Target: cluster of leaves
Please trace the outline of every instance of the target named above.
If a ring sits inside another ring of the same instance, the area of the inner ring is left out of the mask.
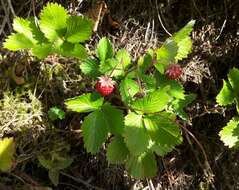
[[[133,64],[130,56],[125,49],[121,49],[115,52],[112,43],[106,38],[102,38],[97,45],[96,56],[87,58],[81,62],[80,68],[85,75],[96,79],[100,76],[109,76],[115,79],[119,84],[119,94],[116,90],[115,94],[122,102],[124,109],[120,109],[113,105],[109,102],[105,102],[103,97],[97,92],[89,93],[66,100],[65,104],[68,110],[83,113],[89,113],[84,119],[82,126],[84,144],[87,151],[94,154],[98,152],[103,144],[109,139],[110,141],[107,147],[107,158],[110,163],[115,164],[125,164],[130,174],[136,178],[142,178],[155,176],[157,172],[157,165],[155,155],[163,156],[170,152],[183,141],[179,127],[175,121],[177,116],[186,121],[187,115],[182,109],[196,97],[192,94],[186,95],[183,88],[177,81],[167,79],[164,74],[165,69],[170,63],[174,63],[188,56],[191,50],[192,43],[189,36],[193,28],[194,21],[191,21],[183,28],[171,37],[158,49],[154,50],[150,50],[143,56],[139,58],[136,64]],[[127,111],[126,116],[123,111]]]
[[[222,106],[228,106],[226,105],[236,104],[237,112],[238,114],[239,112],[239,84],[239,70],[235,68],[234,68],[229,71],[228,76],[228,81],[224,80],[223,81],[223,87],[219,93],[216,98],[217,103]],[[224,143],[224,144],[230,148],[234,147],[238,147],[239,143],[239,117],[237,116],[236,116],[230,120],[225,127],[221,130],[219,134],[221,139]]]
[[[14,51],[26,49],[31,50],[32,54],[40,59],[47,57],[50,54],[56,53],[64,56],[75,57],[82,59],[87,58],[87,52],[82,43],[89,39],[92,33],[92,21],[82,16],[72,16],[68,15],[67,10],[61,6],[55,3],[48,3],[41,11],[39,20],[32,17],[28,19],[25,19],[18,17],[15,18],[13,24],[13,28],[15,32],[10,35],[3,44],[4,48]]]

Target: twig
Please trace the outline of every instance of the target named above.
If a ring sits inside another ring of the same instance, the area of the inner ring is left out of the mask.
[[[184,126],[178,123],[183,130],[189,135],[190,135],[199,147],[201,150],[203,154],[205,162],[206,170],[209,173],[204,173],[207,175],[205,176],[212,177],[212,180],[211,178],[209,179],[212,186],[213,184],[212,185],[213,179],[213,173],[208,160],[207,155],[202,145],[192,133]]]
[[[75,181],[81,183],[90,188],[98,190],[105,190],[105,189],[94,186],[85,181],[78,177],[77,178],[68,174],[64,172],[60,172],[61,174],[65,176],[70,178]]]
[[[217,41],[220,37],[226,25],[227,20],[225,19],[221,28],[219,34],[215,39]]]
[[[15,18],[16,15],[12,5],[11,0],[8,0],[8,3],[12,14]]]
[[[154,2],[156,2],[156,6],[158,18],[161,25],[165,32],[170,36],[172,36],[172,34],[167,30],[162,21],[160,14],[161,11],[159,11],[157,0]]]

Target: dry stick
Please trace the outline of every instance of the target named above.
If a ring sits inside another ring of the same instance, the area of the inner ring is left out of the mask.
[[[2,7],[5,13],[5,17],[7,18],[7,22],[10,32],[12,29],[11,22],[9,20],[9,13],[8,8],[10,7],[6,7],[3,0],[1,0]]]
[[[156,190],[152,182],[152,180],[147,178],[146,181],[147,179],[147,185],[148,183],[149,190]]]
[[[162,21],[159,11],[157,0],[154,2],[156,2],[156,6],[158,18],[161,25],[165,32],[170,36],[172,36],[172,34],[167,30]],[[160,12],[161,12],[161,11],[160,10]]]
[[[173,188],[170,177],[167,166],[166,165],[163,158],[161,158],[164,169],[165,168],[167,175],[170,187],[171,187],[171,190]]]
[[[12,5],[11,0],[8,0],[8,3],[12,14],[15,18],[16,15]]]
[[[205,161],[206,170],[210,173],[207,173],[207,175],[211,174],[212,175],[211,178],[213,175],[213,173],[208,160],[207,155],[202,145],[192,133],[184,126],[180,124],[179,124],[181,128],[185,130],[187,133],[188,134],[190,135],[199,147],[201,150],[203,154]],[[211,179],[210,180],[211,182]]]
[[[98,190],[105,190],[105,189],[94,186],[88,183],[80,178],[77,178],[68,174],[64,172],[60,172],[61,174],[72,179],[73,180],[79,183],[81,183],[90,188],[92,188]]]

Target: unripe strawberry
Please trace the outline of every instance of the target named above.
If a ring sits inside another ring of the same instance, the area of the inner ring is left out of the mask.
[[[97,82],[95,86],[96,89],[102,96],[106,96],[112,93],[115,87],[115,81],[113,81],[110,77],[106,76],[101,76]]]
[[[179,78],[180,77],[182,73],[182,69],[180,65],[176,64],[170,64],[166,69],[165,74],[167,78],[171,80],[175,80]]]

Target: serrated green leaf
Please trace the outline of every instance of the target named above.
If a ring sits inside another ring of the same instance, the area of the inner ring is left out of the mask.
[[[98,109],[102,106],[104,99],[97,93],[88,93],[80,96],[69,99],[65,101],[66,108],[72,111],[80,112],[83,113],[90,112]]]
[[[115,136],[112,141],[108,146],[107,150],[107,154],[106,154],[108,162],[112,163],[113,164],[120,164],[124,162],[127,158],[129,154],[129,152],[124,142],[124,139],[120,136]]]
[[[49,178],[54,185],[57,186],[59,183],[59,171],[57,170],[49,170],[48,173]]]
[[[57,107],[51,107],[48,112],[48,117],[53,121],[59,119],[61,120],[65,118],[65,112],[61,109]]]
[[[143,153],[142,155],[135,157],[137,156],[131,156],[127,162],[126,164],[126,168],[127,168],[131,176],[132,176],[137,179],[141,179],[155,176],[157,172],[157,165],[154,154],[149,152],[150,153]]]
[[[121,81],[119,89],[121,97],[124,102],[129,103],[132,99],[135,94],[139,91],[139,87],[136,81],[133,80],[128,78],[126,78]]]
[[[83,42],[89,39],[92,33],[92,22],[88,19],[86,17],[80,16],[72,16],[67,19],[67,30],[66,35],[65,37],[68,42],[75,43]]]
[[[33,37],[37,42],[37,44],[42,44],[42,45],[46,44],[50,44],[49,43],[48,39],[44,36],[44,34],[40,29],[34,18],[35,17],[30,17],[29,19],[30,23],[30,27],[32,32]]]
[[[109,40],[105,37],[103,38],[99,41],[99,42],[97,46],[97,55],[101,62],[103,62],[107,59],[112,58],[114,54],[113,46]]]
[[[174,149],[174,146],[169,146],[166,144],[162,145],[159,143],[154,143],[151,147],[150,149],[154,152],[159,156],[164,156],[166,155]]]
[[[148,134],[147,134],[143,124],[143,120],[142,115],[140,115],[133,113],[129,113],[125,118],[125,125],[124,132],[123,136],[124,136],[127,147],[132,155],[139,155],[146,151],[149,144],[149,139],[150,141]]]
[[[173,35],[173,38],[177,44],[178,43],[180,42],[189,36],[193,29],[195,22],[195,20],[192,20],[190,21],[181,29]]]
[[[86,148],[87,152],[91,152],[93,154],[97,153],[102,145],[106,140],[107,139],[108,131],[107,125],[108,125],[107,121],[104,118],[104,114],[102,111],[98,110],[96,110],[88,115],[88,116],[84,118],[84,121],[82,125],[83,135],[84,145]]]
[[[193,100],[195,100],[196,96],[195,94],[188,94],[190,95],[185,95],[184,99],[176,99],[172,102],[172,106],[174,113],[176,113],[181,119],[185,120],[189,119],[188,118],[187,112],[186,114],[184,110],[188,104],[192,103]]]
[[[148,92],[152,92],[156,90],[156,86],[157,82],[155,77],[151,74],[145,74],[140,72],[139,71],[138,76],[141,81],[142,83],[143,81],[143,86],[145,86],[145,88],[147,91]]]
[[[60,44],[60,48],[55,50],[57,51],[55,52],[57,52],[62,55],[68,57],[75,57],[83,60],[87,58],[88,56],[87,52],[84,46],[80,44],[74,44],[67,42],[63,42],[63,44]]]
[[[52,42],[58,38],[63,36],[65,34],[66,30],[66,22],[68,18],[67,10],[63,7],[60,5],[56,3],[48,3],[43,9],[40,14],[40,21],[39,26],[41,30],[44,34],[47,39],[48,39]]]
[[[118,109],[113,106],[112,106],[109,104],[104,104],[101,109],[103,113],[105,121],[107,122],[107,126],[110,132],[115,135],[121,135],[123,133],[124,125],[124,120],[123,111]]]
[[[175,58],[177,54],[178,48],[177,44],[172,40],[170,39],[168,39],[160,48],[156,50],[157,63],[155,64],[154,65],[159,72],[162,73],[164,72],[164,68],[169,64],[175,61]]]
[[[95,78],[99,77],[101,75],[99,71],[99,64],[98,60],[92,57],[89,57],[87,58],[80,63],[80,68],[82,72],[86,75],[91,76],[89,77]]]
[[[53,168],[54,168],[53,165],[52,161],[48,159],[45,159],[45,157],[41,155],[40,155],[37,157],[40,164],[45,168],[49,170]]]
[[[137,64],[139,68],[139,70],[143,73],[145,73],[150,66],[152,66],[153,59],[151,55],[148,53],[147,54],[142,57],[141,57],[138,59]]]
[[[224,143],[224,144],[230,148],[235,147],[237,147],[239,144],[239,120],[238,118],[234,118],[230,120],[225,127],[221,130],[219,134],[220,138]]]
[[[121,67],[119,67],[120,62],[116,59],[114,58],[110,58],[112,59],[108,59],[104,62],[101,62],[100,67],[100,72],[106,75],[111,75],[111,77],[118,77],[123,76],[124,72],[123,68]]]
[[[0,138],[0,171],[5,172],[9,171],[11,168],[13,164],[15,151],[15,143],[13,138],[12,137],[10,138],[5,138],[1,140]]]
[[[239,90],[239,69],[234,68],[230,70],[228,74],[228,79],[231,86],[236,96],[238,96]]]
[[[125,70],[131,63],[131,58],[128,52],[124,49],[120,49],[116,54],[116,56],[115,56],[119,63],[118,67],[121,68],[123,69],[121,70]]]
[[[222,106],[228,105],[233,103],[234,102],[235,96],[233,92],[233,90],[229,83],[230,82],[228,82],[224,80],[223,81],[223,87],[219,93],[216,98],[217,103]]]
[[[31,49],[33,55],[40,59],[42,59],[46,57],[52,52],[52,48],[51,44],[48,44],[47,43],[43,44],[35,45],[32,49],[32,51]]]
[[[192,41],[190,37],[185,37],[184,39],[179,42],[178,43],[178,51],[177,55],[175,59],[178,61],[183,59],[186,58],[187,58],[188,54],[191,53],[192,49]]]
[[[13,22],[13,28],[16,32],[21,33],[28,37],[28,38],[32,38],[32,33],[30,25],[32,23],[29,20],[18,17],[16,17]]]
[[[182,137],[180,133],[180,130],[177,124],[164,114],[165,115],[158,115],[148,116],[144,118],[144,124],[148,134],[150,135],[151,139],[162,146],[173,147],[174,147],[182,142]]]
[[[183,60],[181,59],[186,58],[191,51],[192,45],[192,41],[190,37],[189,36],[193,29],[195,22],[196,21],[192,20],[191,21],[187,23],[184,27],[173,35],[172,38],[177,44],[178,48],[178,52],[176,58],[176,60]]]
[[[23,34],[21,33],[14,33],[10,35],[3,44],[3,47],[8,49],[14,51],[25,49],[29,49],[33,47],[34,45],[34,43],[27,37]]]
[[[158,88],[163,88],[167,86],[171,87],[170,88],[168,91],[168,95],[169,94],[174,97],[180,99],[184,99],[184,90],[183,86],[176,81],[174,80],[169,80],[165,77],[166,76],[158,72],[157,73],[156,71],[155,76],[157,83]]]
[[[159,89],[149,94],[142,98],[138,99],[132,103],[132,108],[136,110],[136,111],[140,111],[144,113],[154,113],[162,111],[166,106],[170,100],[170,97],[167,92],[168,90],[168,88],[166,86],[165,88]]]

